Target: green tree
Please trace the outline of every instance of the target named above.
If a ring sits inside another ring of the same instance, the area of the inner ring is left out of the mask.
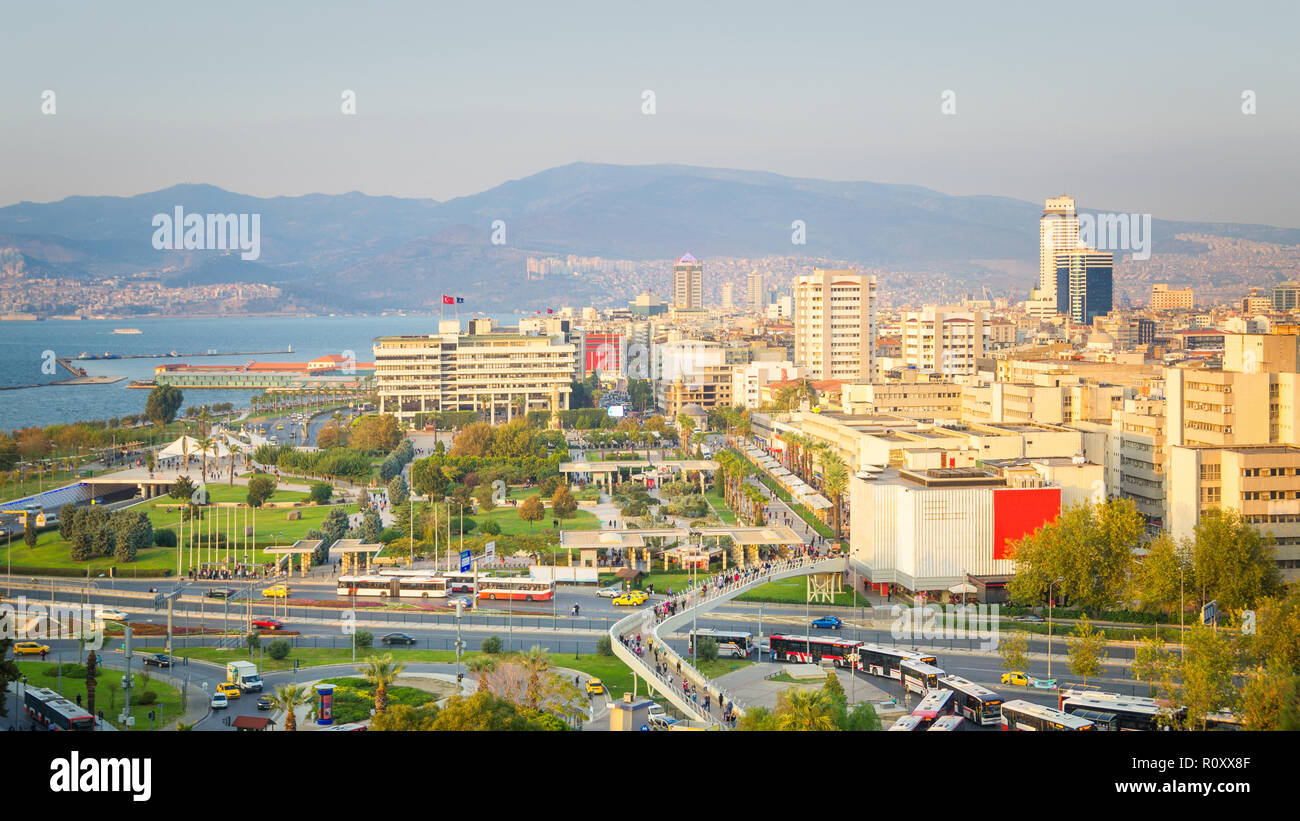
[[[848,472],[844,463],[837,454],[827,451],[822,455],[823,477],[822,488],[830,498],[833,507],[832,511],[834,532],[837,540],[841,538],[842,495],[848,489]]]
[[[379,541],[382,525],[380,514],[371,506],[363,515],[361,523],[361,538],[368,543],[374,543]]]
[[[1134,564],[1133,551],[1144,531],[1143,521],[1131,499],[1113,499],[1096,505],[1084,504],[1065,508],[1057,519],[1012,545],[1015,574],[1007,588],[1014,602],[1031,605],[1044,599],[1053,580],[1061,578],[1061,583],[1052,585],[1053,595],[1062,596],[1083,607],[1100,610],[1112,607],[1124,594]]]
[[[822,692],[799,688],[789,688],[779,693],[775,717],[776,729],[783,731],[831,731],[838,730],[835,720],[835,705]]]
[[[1300,677],[1293,671],[1278,665],[1273,665],[1248,672],[1242,694],[1242,715],[1245,729],[1259,731],[1300,729]]]
[[[274,660],[283,660],[289,655],[291,648],[289,641],[283,638],[279,638],[272,641],[265,652]]]
[[[189,501],[192,497],[197,488],[189,476],[183,475],[178,477],[176,481],[168,490],[168,495],[172,498]]]
[[[483,639],[480,648],[481,652],[488,654],[494,655],[502,653],[503,647],[502,640],[497,636],[493,635]]]
[[[343,507],[333,507],[322,522],[321,529],[325,537],[326,544],[330,545],[346,536],[348,528],[348,515]]]
[[[1172,680],[1178,665],[1178,657],[1166,647],[1165,639],[1148,637],[1140,641],[1134,651],[1134,660],[1130,668],[1131,675],[1137,681],[1145,681],[1149,683],[1152,696],[1159,690],[1168,691],[1172,686]]]
[[[409,500],[409,490],[405,479],[402,475],[397,475],[390,480],[387,487],[389,503],[394,507],[407,504]]]
[[[258,474],[249,479],[246,501],[251,507],[260,508],[274,493],[277,487],[276,479],[272,476],[267,474]]]
[[[327,482],[316,481],[311,484],[309,494],[309,500],[316,505],[324,505],[328,503],[333,494],[333,487]]]
[[[487,484],[480,484],[473,492],[472,496],[478,504],[479,511],[484,512],[489,512],[495,509],[496,505],[493,497],[494,493],[493,488]]]
[[[114,513],[111,518],[112,525],[114,529],[115,557],[118,562],[129,562],[134,561],[138,553],[152,545],[154,537],[153,526],[148,516],[140,511],[123,510]]]
[[[8,705],[11,700],[8,696],[7,691],[9,684],[19,678],[20,672],[15,660],[10,657],[10,651],[14,640],[7,638],[0,638],[0,717],[8,717]]]
[[[1147,543],[1147,555],[1138,563],[1133,576],[1133,597],[1141,601],[1144,607],[1149,609],[1158,608],[1171,615],[1180,604],[1180,596],[1186,595],[1186,582],[1193,578],[1185,553],[1168,533],[1161,535]]]
[[[1106,641],[1105,632],[1097,629],[1085,615],[1075,625],[1073,633],[1068,639],[1068,654],[1071,672],[1075,675],[1082,677],[1086,686],[1089,676],[1096,676],[1101,674],[1106,653]]]
[[[520,519],[529,523],[531,532],[532,524],[543,519],[545,515],[545,510],[542,498],[538,493],[530,496],[519,506],[518,513]]]
[[[556,490],[551,500],[552,513],[559,519],[567,519],[572,517],[576,513],[577,507],[577,503],[567,485],[563,485]]]
[[[477,678],[477,692],[486,692],[488,685],[488,676],[497,669],[498,660],[492,656],[482,655],[470,659],[467,663],[467,670]]]
[[[412,488],[414,492],[431,500],[439,500],[445,495],[448,479],[442,471],[441,456],[419,459],[413,463],[410,471]]]
[[[718,645],[715,639],[709,637],[705,637],[698,640],[696,648],[696,654],[699,661],[708,662],[716,661],[718,657]]]
[[[37,543],[37,534],[36,517],[31,512],[24,514],[23,542],[29,548],[34,548]]]
[[[437,731],[539,731],[564,729],[563,723],[532,710],[523,709],[508,700],[494,696],[489,692],[477,692],[471,696],[452,695],[439,711],[431,729]]]
[[[404,670],[406,665],[402,662],[395,662],[391,654],[386,654],[368,659],[365,664],[357,668],[367,682],[375,687],[375,699],[374,708],[377,714],[383,713],[388,707],[388,687],[394,683]]]
[[[742,731],[753,731],[768,732],[777,730],[776,717],[770,709],[762,706],[758,706],[745,711],[744,715],[739,720],[736,725],[736,729]]]
[[[1017,671],[1026,671],[1028,667],[1027,634],[1022,630],[1016,630],[1009,637],[998,642],[997,650],[1000,657],[1002,668],[1010,672]]]
[[[1259,603],[1256,615],[1256,632],[1248,641],[1248,648],[1253,658],[1260,664],[1268,663],[1300,673],[1300,585],[1291,585],[1285,595],[1266,598]]]
[[[433,705],[414,706],[398,704],[392,706],[381,714],[377,713],[372,719],[369,726],[370,731],[393,731],[397,732],[430,731],[434,730],[439,708]]]
[[[461,429],[454,439],[451,451],[452,456],[486,457],[492,454],[493,440],[493,427],[485,422],[474,422]]]
[[[1236,511],[1212,509],[1202,515],[1194,530],[1193,565],[1202,603],[1217,599],[1219,609],[1231,613],[1253,606],[1259,599],[1273,594],[1282,587],[1276,563],[1275,539],[1270,535],[1264,535],[1242,519]]]
[[[183,402],[183,393],[175,386],[163,384],[156,387],[151,390],[146,401],[145,416],[154,424],[160,428],[173,421]]]
[[[1204,729],[1206,719],[1215,712],[1236,707],[1239,696],[1232,679],[1236,664],[1236,655],[1226,632],[1221,635],[1208,626],[1196,624],[1184,636],[1185,658],[1181,666],[1181,681],[1175,700],[1187,707],[1187,727]]]

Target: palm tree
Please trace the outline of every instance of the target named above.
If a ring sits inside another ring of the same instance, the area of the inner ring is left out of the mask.
[[[830,701],[821,692],[802,688],[793,688],[781,692],[778,696],[778,704],[776,717],[777,729],[784,731],[831,731],[837,729]]]
[[[683,459],[687,458],[687,450],[692,439],[695,428],[695,422],[691,417],[683,413],[679,413],[676,419],[680,434],[680,446]]]
[[[357,668],[367,682],[375,686],[375,708],[376,714],[383,713],[388,705],[388,694],[387,689],[405,669],[406,662],[395,662],[391,653],[368,659],[366,664]]]
[[[520,663],[527,672],[527,679],[525,699],[526,706],[532,709],[538,709],[542,703],[543,697],[542,683],[545,675],[549,672],[551,665],[547,651],[535,644],[525,653],[520,656]]]
[[[197,440],[201,451],[201,467],[203,479],[206,480],[206,461],[209,449],[213,447],[213,438],[208,435],[206,425],[203,430],[203,435]]]
[[[235,459],[238,454],[242,452],[243,448],[242,447],[231,442],[228,446],[230,456],[229,475],[229,485],[233,487],[233,478],[235,466]]]
[[[493,657],[486,655],[482,655],[472,659],[467,662],[467,669],[478,679],[477,692],[483,692],[487,690],[488,680],[488,675],[497,669],[497,661]]]
[[[822,489],[831,497],[835,535],[838,541],[841,537],[841,518],[842,496],[848,486],[848,475],[846,466],[840,457],[832,451],[828,451],[822,456],[823,476]]]
[[[278,687],[270,699],[273,708],[285,712],[285,731],[295,731],[297,728],[296,709],[310,703],[311,697],[306,685],[296,685],[291,684]]]

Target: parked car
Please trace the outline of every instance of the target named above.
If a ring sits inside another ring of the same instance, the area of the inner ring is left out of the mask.
[[[233,596],[237,593],[236,589],[228,587],[218,587],[209,589],[206,593],[206,597],[219,598],[229,598]]]
[[[842,619],[832,616],[822,616],[812,621],[810,625],[812,628],[833,629],[837,629],[842,627]]]
[[[619,585],[614,585],[597,590],[596,594],[598,597],[611,598],[615,598],[623,594],[622,587]]]
[[[251,621],[252,626],[274,631],[284,629],[284,624],[279,620],[271,618],[258,618]]]
[[[212,709],[220,709],[227,708],[229,705],[228,697],[222,692],[217,692],[212,695],[211,704]]]
[[[381,642],[386,645],[402,644],[413,645],[417,644],[417,639],[409,634],[397,632],[386,634],[381,637]]]
[[[143,661],[146,666],[168,667],[172,666],[172,662],[171,658],[164,654],[152,654],[150,655],[145,655]]]

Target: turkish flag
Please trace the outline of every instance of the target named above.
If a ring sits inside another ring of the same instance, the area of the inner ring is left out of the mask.
[[[548,308],[547,310],[547,314],[551,314],[553,313],[553,309]]]
[[[442,304],[455,304],[455,299],[452,297],[444,294],[442,297]]]

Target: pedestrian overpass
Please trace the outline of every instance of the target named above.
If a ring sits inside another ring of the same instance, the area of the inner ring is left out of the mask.
[[[763,584],[800,575],[841,573],[849,570],[847,559],[843,557],[820,559],[801,557],[774,563],[770,569],[748,581],[711,589],[708,594],[701,595],[698,588],[693,588],[686,597],[686,606],[679,608],[677,613],[656,624],[653,609],[644,609],[628,615],[611,626],[610,634],[613,652],[654,690],[661,694],[686,715],[697,721],[721,728],[719,720],[685,696],[680,687],[681,679],[675,679],[672,686],[658,677],[653,668],[653,657],[640,657],[620,640],[625,636],[638,634],[649,635],[662,650],[673,669],[680,661],[682,677],[696,687],[724,696],[734,704],[736,714],[743,716],[745,710],[719,686],[704,676],[687,660],[674,651],[660,635],[674,633],[692,620]]]

